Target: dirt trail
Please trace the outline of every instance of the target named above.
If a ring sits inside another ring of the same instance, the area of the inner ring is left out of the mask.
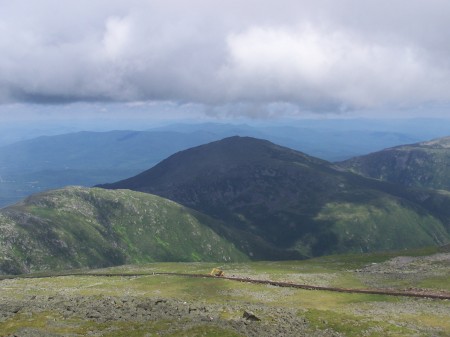
[[[423,298],[447,300],[450,300],[450,293],[446,292],[435,292],[428,290],[418,289],[414,289],[402,291],[397,290],[377,289],[362,289],[348,288],[332,287],[318,286],[285,282],[235,277],[227,277],[225,276],[219,277],[203,274],[171,273],[172,272],[156,272],[152,273],[66,273],[46,275],[31,275],[9,276],[1,276],[0,280],[7,279],[41,278],[72,276],[108,277],[136,277],[156,275],[162,275],[183,277],[210,278],[220,280],[227,280],[258,284],[264,284],[281,287],[294,288],[306,290],[327,291],[346,293],[383,295],[394,296]]]

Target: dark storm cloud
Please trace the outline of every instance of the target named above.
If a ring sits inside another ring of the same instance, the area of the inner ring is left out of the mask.
[[[267,1],[216,1],[212,0],[176,1],[102,1],[0,0],[0,99],[3,103],[14,102],[53,103],[85,101],[120,101],[127,102],[153,100],[202,103],[213,107],[236,103],[250,108],[238,110],[252,115],[256,107],[267,104],[285,104],[317,111],[362,108],[384,105],[411,106],[425,102],[450,102],[450,2],[434,0],[381,0],[301,1],[295,0]]]

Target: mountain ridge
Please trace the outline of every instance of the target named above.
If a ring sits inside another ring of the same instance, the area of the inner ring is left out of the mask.
[[[34,195],[15,205],[0,210],[0,273],[16,274],[41,270],[55,270],[79,268],[94,268],[133,263],[160,261],[211,261],[220,262],[249,260],[243,253],[212,229],[222,226],[210,218],[167,199],[132,191],[110,191],[93,188],[68,187]]]
[[[256,125],[221,123],[173,124],[141,131],[129,129],[108,131],[82,131],[66,133],[72,129],[62,129],[59,134],[51,136],[43,136],[0,146],[0,207],[12,204],[27,196],[37,192],[72,185],[90,186],[102,183],[120,180],[137,174],[178,151],[233,135],[248,136],[267,139],[275,143],[329,160],[343,160],[359,154],[363,154],[392,145],[421,140],[422,137],[399,133],[393,130],[377,131],[383,125],[379,125],[372,130],[361,130],[361,121],[349,127],[345,127],[336,121],[326,126],[324,121],[319,122],[304,121],[291,121],[285,125],[254,124]],[[357,143],[352,140],[359,139]]]
[[[398,146],[386,149],[362,156],[355,157],[345,161],[335,163],[336,167],[371,178],[403,185],[407,187],[412,187],[450,190],[450,137],[443,137],[428,141]]]
[[[159,195],[178,202],[223,221],[232,227],[263,239],[276,247],[295,251],[308,256],[312,256],[357,250],[368,251],[417,247],[422,245],[448,242],[449,237],[441,219],[418,203],[418,196],[412,194],[402,187],[372,180],[348,172],[335,170],[333,164],[269,142],[248,137],[231,137],[174,154],[154,167],[135,176],[116,183],[98,186],[111,189],[126,188]],[[382,241],[383,233],[390,232],[392,243]]]

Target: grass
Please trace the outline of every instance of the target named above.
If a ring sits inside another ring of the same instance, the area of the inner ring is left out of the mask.
[[[1,334],[14,334],[19,332],[24,329],[56,334],[77,334],[84,337],[93,331],[98,331],[102,333],[102,336],[115,337],[123,337],[125,332],[128,337],[138,337],[150,332],[154,332],[155,337],[159,331],[163,331],[169,328],[171,321],[145,322],[146,323],[134,322],[117,322],[99,323],[79,318],[77,319],[70,319],[64,318],[60,313],[49,311],[28,315],[20,314],[4,323],[0,323]],[[193,334],[189,336],[197,336]]]
[[[322,330],[329,329],[342,334],[345,336],[354,337],[368,336],[373,337],[398,336],[406,336],[411,335],[415,332],[407,328],[392,323],[381,321],[377,321],[370,317],[365,317],[343,313],[334,312],[336,311],[311,309],[306,311],[305,315],[309,322],[315,327]]]
[[[276,280],[304,280],[313,284],[322,283],[347,287],[364,287],[357,272],[350,271],[352,267],[360,268],[371,263],[382,263],[394,255],[383,254],[332,256],[303,261],[259,262],[249,262],[222,264],[193,262],[187,263],[153,263],[141,266],[124,266],[98,270],[93,272],[131,273],[136,272],[148,273],[148,276],[131,277],[100,277],[78,276],[53,277],[42,279],[18,279],[1,281],[0,299],[25,299],[37,295],[52,296],[67,295],[99,298],[128,296],[138,298],[164,298],[213,308],[222,321],[240,321],[243,308],[252,308],[265,325],[271,323],[278,312],[296,312],[297,317],[303,317],[312,331],[321,330],[333,331],[344,336],[450,336],[450,302],[444,301],[363,294],[338,293],[323,291],[311,291],[238,282],[214,278],[191,278],[175,276],[153,275],[154,272],[208,273],[214,267],[221,267],[227,275],[233,275]],[[142,322],[127,322],[113,321],[106,324],[75,317],[65,318],[58,313],[49,311],[30,315],[20,313],[9,319],[0,321],[0,332],[8,334],[18,333],[25,327],[54,333],[83,335],[88,331],[97,331],[105,336],[157,336],[157,332],[164,332],[168,336],[218,336],[235,337],[244,336],[237,331],[212,324],[194,324],[188,321],[182,327],[170,319]],[[430,275],[421,280],[421,286],[433,290],[448,289],[448,278]],[[391,286],[390,279],[378,278],[378,287]],[[406,278],[401,281],[401,286],[406,287],[417,284]],[[427,251],[415,251],[408,254],[421,257]],[[442,263],[440,272],[445,272],[447,265]]]
[[[335,202],[326,204],[317,216],[317,220],[327,221],[333,224],[332,229],[341,244],[337,252],[354,251],[368,252],[373,251],[388,250],[394,247],[407,248],[430,246],[438,242],[444,243],[448,241],[448,234],[440,221],[427,214],[422,214],[413,208],[405,207],[404,202],[392,197],[379,197],[374,202],[361,204],[346,202]]]
[[[125,332],[127,337],[160,336],[160,332],[169,330],[173,322],[169,320],[165,321],[151,322],[118,322],[98,323],[87,320],[79,319],[66,319],[61,315],[55,312],[46,311],[37,314],[27,315],[19,314],[14,318],[9,320],[4,324],[0,323],[1,333],[6,335],[18,333],[25,329],[48,333],[65,335],[70,334],[76,334],[80,336],[87,336],[93,331],[101,332],[101,336],[108,337],[123,337]],[[176,329],[173,333],[165,334],[165,336],[172,337],[176,337],[180,336],[187,337],[201,337],[205,336],[212,337],[243,337],[243,335],[218,327],[206,325],[202,325],[184,329]],[[63,322],[63,324],[58,324],[58,322]]]
[[[29,314],[19,314],[4,323],[0,323],[1,332],[6,335],[20,332],[21,329],[32,329],[40,331],[44,331],[50,333],[66,334],[71,333],[82,334],[86,334],[94,328],[98,330],[106,330],[109,326],[109,324],[101,324],[79,319],[65,319],[60,313],[49,311],[44,312]],[[64,325],[59,325],[55,322],[60,322],[64,320]]]
[[[450,292],[450,279],[449,275],[445,275],[447,276],[429,277],[419,282],[418,285],[419,287],[428,288],[439,290],[443,290],[448,291]]]
[[[201,337],[205,336],[212,337],[243,337],[243,335],[235,333],[234,332],[215,327],[205,325],[203,326],[199,326],[192,328],[179,330],[167,336],[172,337],[184,336],[189,337]]]

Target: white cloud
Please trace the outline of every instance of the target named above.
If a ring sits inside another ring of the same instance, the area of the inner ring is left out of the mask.
[[[130,37],[130,24],[128,18],[111,17],[106,20],[106,28],[102,43],[106,52],[106,56],[111,59],[114,60],[121,56],[125,51],[128,42]]]
[[[230,58],[229,62],[222,70],[222,76],[231,86],[229,93],[231,99],[255,99],[262,98],[268,101],[273,101],[281,98],[288,101],[297,101],[312,106],[337,102],[356,107],[368,107],[384,104],[409,102],[417,103],[423,100],[444,100],[450,98],[449,91],[435,89],[442,88],[449,89],[450,69],[440,69],[435,66],[426,51],[421,50],[414,46],[382,43],[378,41],[371,41],[346,30],[335,30],[329,31],[309,25],[297,28],[273,27],[256,27],[242,33],[229,35],[228,42]]]
[[[43,0],[32,2],[22,0],[10,1],[0,0],[0,102],[19,102],[146,101],[153,100],[203,103],[220,106],[234,103],[255,106],[282,102],[314,111],[361,108],[385,105],[412,106],[425,102],[450,102],[450,92],[450,2],[439,0],[375,0],[309,1],[303,0],[255,1],[182,0],[70,1]]]

